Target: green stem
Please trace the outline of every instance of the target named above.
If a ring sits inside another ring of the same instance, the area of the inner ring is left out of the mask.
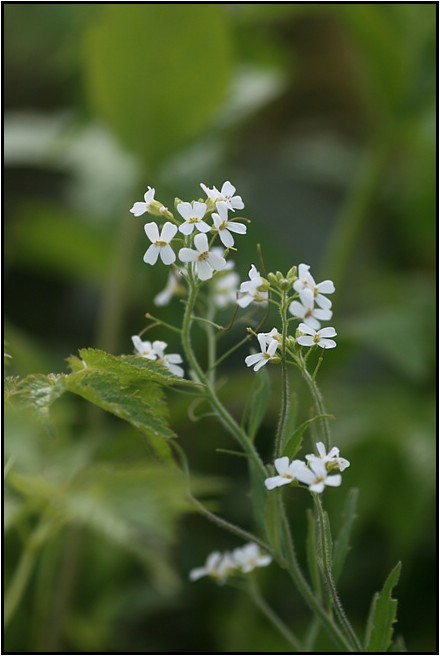
[[[318,533],[320,544],[320,556],[319,561],[321,564],[322,573],[329,592],[333,608],[341,626],[356,652],[362,652],[363,648],[356,635],[346,614],[341,602],[333,579],[332,568],[331,546],[327,530],[326,531],[324,513],[321,500],[318,494],[313,494],[314,502],[317,515]]]
[[[282,453],[286,438],[285,431],[290,402],[289,395],[289,386],[288,369],[286,357],[286,343],[288,327],[287,316],[287,302],[286,304],[287,295],[284,290],[279,308],[282,325],[281,361],[281,376],[282,380],[281,399],[281,407],[275,442],[275,453],[274,458],[278,458]]]
[[[215,315],[215,307],[211,296],[210,296],[207,315],[207,323],[205,324],[205,328],[207,339],[207,353],[208,357],[207,370],[207,376],[210,386],[213,387],[215,383],[215,378],[216,370],[214,366],[216,359],[216,337],[215,337],[213,320]]]
[[[276,628],[297,653],[303,653],[303,649],[301,643],[268,604],[262,596],[254,576],[250,575],[249,578],[249,583],[248,590],[251,598],[257,607]]]
[[[316,413],[323,416],[320,420],[323,431],[323,441],[327,450],[330,448],[331,441],[329,424],[325,415],[327,414],[325,408],[321,393],[313,376],[311,376],[305,365],[303,359],[300,360],[299,368],[312,396],[315,405]]]

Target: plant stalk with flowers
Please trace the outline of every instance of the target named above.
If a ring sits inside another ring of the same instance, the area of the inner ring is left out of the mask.
[[[155,198],[155,190],[149,187],[142,202],[135,202],[130,211],[137,217],[147,213],[156,218],[143,226],[150,243],[144,256],[146,265],[161,264],[172,267],[166,287],[155,299],[156,305],[163,306],[176,294],[184,297],[184,308],[181,326],[170,326],[154,316],[151,326],[174,331],[180,335],[188,375],[225,430],[235,441],[248,462],[251,494],[256,530],[255,535],[213,513],[189,493],[198,510],[219,526],[245,541],[244,545],[223,554],[214,550],[207,558],[205,565],[194,568],[188,576],[192,582],[204,577],[245,590],[297,653],[312,652],[319,626],[326,632],[335,651],[352,653],[393,650],[392,637],[397,604],[390,594],[398,579],[399,565],[392,571],[382,592],[373,599],[364,639],[353,627],[338,594],[336,583],[349,548],[350,529],[355,516],[356,491],[349,491],[346,505],[345,522],[337,538],[333,543],[329,517],[323,507],[323,496],[343,484],[343,472],[351,465],[332,443],[329,420],[317,382],[317,376],[325,351],[336,347],[336,330],[331,326],[320,327],[332,319],[331,295],[336,291],[331,279],[316,283],[307,264],[294,265],[284,274],[278,271],[262,274],[254,264],[250,265],[248,280],[241,283],[229,256],[237,251],[241,240],[247,234],[248,220],[236,214],[245,207],[234,186],[227,180],[220,189],[200,184],[205,196],[191,202],[175,199],[175,215]],[[261,400],[255,391],[247,416],[240,423],[222,402],[217,388],[216,373],[220,364],[252,339],[255,347],[242,364],[254,371],[249,374],[267,380],[265,365],[278,365],[281,379],[281,400],[278,424],[274,433],[272,463],[265,463],[257,449],[255,439],[262,417]],[[312,613],[311,629],[301,638],[271,608],[259,589],[255,570],[276,564],[286,571]],[[288,504],[293,496],[301,498],[304,489],[312,495],[313,512],[308,541],[308,576],[296,555],[294,530],[288,519]],[[167,343],[160,340],[146,341],[136,334],[132,339],[135,352],[180,378],[185,376],[181,354],[165,354]],[[312,398],[316,414],[296,428],[292,426],[289,383],[292,368],[299,372]],[[244,313],[248,325],[247,332],[225,353],[217,354],[218,337],[231,328],[238,313]],[[198,323],[206,330],[206,360],[203,366],[193,345],[193,328]],[[312,452],[300,458],[305,432],[313,424],[319,435]],[[188,462],[181,448],[173,443],[178,462],[191,482]],[[227,326],[219,323],[218,316],[229,306],[236,306],[233,318]],[[277,325],[267,332],[262,329],[267,324],[271,309],[276,311]],[[285,498],[283,491],[287,486],[292,488],[292,497]]]

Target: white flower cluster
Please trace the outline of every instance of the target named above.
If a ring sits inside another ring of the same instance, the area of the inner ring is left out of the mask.
[[[249,543],[230,552],[222,553],[218,551],[211,553],[208,557],[204,566],[190,570],[189,577],[191,581],[195,581],[205,576],[208,576],[220,583],[224,583],[228,576],[243,573],[248,573],[256,568],[267,566],[272,562],[272,557],[261,552],[260,547],[255,543]]]
[[[165,350],[168,346],[166,342],[158,340],[152,342],[148,341],[142,341],[138,335],[134,335],[131,339],[138,354],[147,359],[159,362],[165,366],[170,372],[179,377],[184,377],[184,371],[182,367],[177,366],[183,362],[182,357],[178,354],[165,354]]]
[[[335,471],[342,472],[350,465],[349,461],[339,456],[339,449],[333,446],[327,454],[324,444],[321,441],[316,444],[318,455],[310,454],[306,455],[306,462],[299,460],[294,460],[290,463],[288,457],[277,458],[274,463],[277,475],[270,477],[265,480],[265,485],[268,490],[290,484],[296,481],[307,485],[311,492],[322,493],[326,486],[337,487],[341,485],[342,479],[340,473],[334,474],[330,473]]]
[[[178,258],[184,265],[191,266],[195,275],[202,281],[210,280],[216,272],[226,269],[227,264],[222,251],[219,253],[208,241],[208,232],[218,236],[224,247],[228,249],[234,246],[234,234],[246,234],[247,227],[239,221],[230,220],[228,213],[237,209],[243,209],[244,205],[240,196],[235,195],[235,187],[227,180],[219,191],[215,186],[211,189],[202,183],[201,186],[207,197],[205,201],[177,202],[176,209],[180,217],[176,219],[159,201],[155,200],[155,189],[149,187],[144,196],[144,202],[135,202],[130,211],[135,216],[140,216],[147,212],[159,217],[173,219],[164,223],[160,232],[156,222],[145,223],[144,230],[151,243],[143,258],[147,264],[155,265],[159,257],[164,265],[173,265],[176,260],[176,254],[171,245],[178,232],[185,237],[185,245],[178,251]]]

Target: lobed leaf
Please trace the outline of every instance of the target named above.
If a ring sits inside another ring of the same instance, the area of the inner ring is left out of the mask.
[[[399,562],[393,569],[386,580],[381,592],[375,594],[373,598],[367,623],[365,642],[365,648],[367,652],[382,653],[386,652],[389,648],[391,644],[393,632],[393,625],[396,620],[397,608],[398,601],[391,597],[392,592],[398,581],[400,575],[401,563]]]

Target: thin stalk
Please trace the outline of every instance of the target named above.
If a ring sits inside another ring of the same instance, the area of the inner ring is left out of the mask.
[[[208,303],[207,322],[205,328],[207,340],[207,376],[210,386],[213,387],[215,383],[215,376],[216,370],[214,366],[216,359],[216,339],[214,331],[214,325],[213,321],[215,314],[215,307],[211,296]]]
[[[325,418],[326,412],[321,393],[313,376],[311,376],[304,363],[302,359],[299,368],[313,398],[317,414],[320,415],[324,415],[320,420],[323,431],[323,441],[327,450],[330,448],[331,439],[330,436],[330,429],[328,421],[326,417]]]
[[[250,597],[259,609],[293,648],[298,653],[303,653],[303,648],[300,642],[281,619],[273,610],[262,596],[254,576],[250,575],[249,578],[249,584],[248,589]]]
[[[341,626],[353,646],[355,651],[359,652],[363,651],[362,646],[357,637],[346,614],[338,595],[333,578],[331,556],[331,546],[328,541],[327,532],[324,525],[325,521],[324,513],[321,500],[318,494],[313,494],[318,521],[318,533],[320,542],[320,546],[322,569],[322,573],[329,592],[333,608]]]
[[[281,359],[281,377],[282,381],[281,396],[281,406],[279,420],[277,428],[275,443],[275,453],[274,458],[278,458],[282,452],[286,438],[285,433],[285,427],[288,415],[290,403],[289,386],[288,369],[286,357],[286,344],[288,325],[287,320],[286,291],[283,291],[281,302],[279,307],[282,326]]]

